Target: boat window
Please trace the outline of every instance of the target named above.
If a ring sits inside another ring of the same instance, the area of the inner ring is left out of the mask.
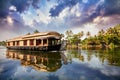
[[[13,43],[13,46],[15,46],[15,40]]]
[[[10,42],[8,42],[8,46],[10,46]]]
[[[17,45],[19,45],[19,41],[17,41]]]
[[[40,45],[41,43],[41,39],[37,39],[39,40],[36,40],[36,45]]]
[[[55,44],[57,44],[57,42],[59,41],[55,40]]]
[[[34,39],[30,40],[30,45],[34,45],[34,40],[32,40]]]
[[[52,43],[51,39],[48,39],[48,44],[51,45],[52,45]]]
[[[52,45],[56,44],[55,43],[54,39],[53,41],[52,39]]]
[[[60,40],[57,40],[57,44],[61,43],[60,42]]]
[[[27,40],[24,40],[24,45],[27,45]]]
[[[43,45],[46,44],[47,44],[47,40],[45,38],[43,41]]]

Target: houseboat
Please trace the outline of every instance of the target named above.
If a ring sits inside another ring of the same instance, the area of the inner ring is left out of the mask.
[[[31,34],[22,36],[16,37],[12,39],[7,40],[7,41],[6,44],[7,42],[7,47],[8,49],[23,50],[33,50],[48,51],[59,51],[61,47],[61,35],[57,32],[53,32],[55,31],[51,32],[43,32]]]

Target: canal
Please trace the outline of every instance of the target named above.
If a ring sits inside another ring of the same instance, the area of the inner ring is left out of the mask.
[[[108,49],[102,50],[104,49],[94,50],[85,50],[81,49],[77,50],[68,50],[60,52],[48,52],[30,51],[22,51],[8,50],[5,48],[0,48],[0,80],[120,80],[120,49]]]

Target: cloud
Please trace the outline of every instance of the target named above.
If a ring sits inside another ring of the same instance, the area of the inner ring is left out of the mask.
[[[67,21],[66,25],[67,24],[71,25],[71,27],[85,24],[86,23],[92,22],[93,19],[97,16],[98,16],[99,13],[97,12],[97,8],[100,3],[100,1],[98,0],[86,1],[88,0],[70,0],[66,1],[60,0],[62,2],[57,3],[59,4],[50,9],[50,13],[51,15],[49,16],[54,17],[60,17],[61,15],[61,14],[64,15],[64,18],[66,23]],[[64,12],[66,9],[68,9],[67,12]],[[66,15],[65,16],[64,14],[68,14]],[[63,14],[63,13],[63,12],[65,13]]]
[[[49,16],[54,17],[59,17],[60,15],[64,10],[64,9],[69,8],[70,10],[68,11],[68,15],[67,14],[66,17],[66,22],[69,21],[69,23],[73,26],[84,25],[86,23],[94,22],[95,19],[100,16],[100,17],[104,17],[103,18],[107,16],[108,17],[112,15],[120,14],[120,4],[119,6],[120,0],[81,0],[83,1],[79,0],[81,1],[77,0],[68,0],[66,1],[60,0],[61,2],[57,5],[50,9],[50,13],[51,15]],[[76,12],[73,8],[76,6],[78,6],[78,9],[76,9]],[[73,15],[69,15],[70,14],[73,12],[74,13],[76,13],[76,17],[74,14]],[[74,11],[71,12],[71,10],[72,10]],[[112,7],[110,6],[113,5]],[[74,3],[71,3],[72,2]]]
[[[119,76],[120,75],[119,72],[120,71],[117,67],[113,66],[112,68],[109,66],[104,66],[103,69],[100,70],[102,74],[106,75],[107,76]]]
[[[26,25],[24,23],[22,17],[18,14],[20,13],[14,12],[10,13],[9,16],[8,14],[6,18],[4,18],[0,19],[0,37],[3,37],[1,38],[0,39],[1,40],[6,40],[16,36],[25,34],[29,32],[32,32],[33,30],[33,29]]]
[[[0,3],[0,18],[2,18],[6,17],[9,13],[9,7],[10,5],[9,0],[1,0]]]
[[[15,6],[10,6],[9,9],[11,11],[16,11],[17,10]]]
[[[33,32],[33,28],[32,30],[30,27],[18,22],[16,22],[10,23],[6,21],[5,23],[5,21],[1,21],[0,24],[0,38],[1,36],[0,41],[9,39],[13,37],[15,37],[19,35],[24,35],[29,32]],[[11,19],[10,16],[9,18]]]
[[[13,20],[9,15],[7,18],[7,21],[9,24],[13,24]]]
[[[67,7],[74,8],[72,7],[76,6],[77,2],[78,3],[81,5],[82,5],[81,11],[82,9],[82,11],[86,11],[90,8],[89,7],[99,2],[99,0],[94,0],[90,1],[90,0],[89,1],[85,0],[59,0],[58,3],[59,4],[50,9],[50,13],[51,15],[50,16],[54,17],[59,16],[60,13]]]
[[[22,19],[21,14],[22,13],[29,9],[30,5],[31,7],[32,5],[33,9],[38,9],[39,8],[39,4],[38,6],[40,0],[1,0],[0,3],[0,19],[2,22],[5,21],[6,18],[8,23],[9,21],[11,23],[20,21],[21,23]]]
[[[31,5],[34,7],[32,8],[38,9],[39,8],[38,4],[40,0],[18,0],[20,1],[16,0],[12,0],[11,3],[13,5],[16,7],[17,11],[21,13],[28,9],[30,6]]]
[[[12,36],[24,34],[32,31],[34,30],[30,27],[26,25],[25,24],[22,16],[20,15],[25,14],[25,12],[29,10],[30,6],[34,8],[32,9],[36,9],[35,10],[39,8],[39,1],[41,0],[0,0],[0,36],[4,37],[1,39],[0,40],[2,40],[10,38]],[[6,36],[6,34],[8,34],[9,32],[9,36]]]
[[[40,1],[41,0],[33,0],[32,5],[34,8],[38,9],[39,7],[39,5],[38,5]]]
[[[1,0],[0,3],[0,19],[3,19],[9,16],[10,14],[15,12],[20,13],[19,16],[22,12],[23,13],[28,10],[31,5],[33,8],[34,9],[38,9],[39,8],[39,4],[40,0]]]
[[[72,7],[77,4],[77,3],[81,1],[82,0],[59,0],[58,3],[59,4],[50,9],[50,13],[51,15],[50,16],[54,17],[59,16],[60,13],[67,7]]]
[[[105,13],[104,15],[106,15],[104,16],[116,14],[120,14],[120,0],[105,0],[105,1],[102,6],[103,6],[103,7],[105,10],[104,9]]]

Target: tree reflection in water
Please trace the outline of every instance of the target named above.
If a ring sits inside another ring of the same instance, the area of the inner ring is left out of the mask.
[[[6,54],[7,58],[5,61],[1,61],[1,69],[2,71],[0,75],[0,80],[28,80],[26,79],[33,80],[84,80],[120,80],[120,49],[97,49],[93,50],[89,49],[85,50],[80,49],[78,50],[68,50],[60,52],[47,52],[29,51],[20,51],[8,50]],[[19,64],[21,61],[21,65]],[[30,67],[27,67],[25,66],[29,66]],[[46,71],[48,72],[43,72]],[[14,59],[16,60],[13,60]]]
[[[62,65],[61,61],[61,57],[60,52],[46,52],[32,51],[20,51],[16,50],[18,51],[14,50],[8,50],[6,55],[8,59],[9,58],[16,59],[20,60],[22,65],[25,66],[32,66],[34,69],[42,71],[51,71],[49,72],[54,71],[55,71],[61,67]]]
[[[91,59],[97,58],[100,63],[103,64],[111,65],[120,66],[120,49],[116,48],[117,49],[106,49],[102,50],[104,49],[94,50],[89,50],[91,49],[87,50],[81,50],[83,49],[79,50],[69,50],[65,52],[68,62],[70,61],[71,63],[73,58],[74,60],[75,58],[84,63],[85,62],[89,62],[93,60]]]

